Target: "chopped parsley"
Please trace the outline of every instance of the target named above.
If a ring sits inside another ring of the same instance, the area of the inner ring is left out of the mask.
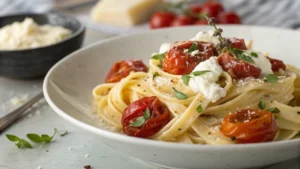
[[[155,72],[153,75],[153,79],[158,76],[159,76],[158,72]]]
[[[195,42],[193,42],[191,47],[188,49],[188,53],[190,53],[196,50],[199,50],[198,44]]]
[[[263,99],[262,98],[259,102],[258,106],[260,109],[264,109],[265,107],[265,103]]]
[[[185,94],[177,90],[173,87],[173,90],[175,94],[176,98],[178,98],[180,100],[184,100],[188,98],[189,97]]]
[[[184,84],[187,85],[189,84],[189,81],[191,77],[190,75],[199,76],[200,76],[206,73],[211,72],[210,70],[201,70],[203,71],[198,71],[192,72],[188,75],[184,75],[181,77],[183,81]]]
[[[158,60],[162,62],[164,58],[166,53],[164,52],[165,53],[155,54],[150,58],[153,59]]]
[[[278,77],[276,75],[272,74],[268,74],[264,79],[264,81],[271,83],[276,83],[278,81]]]
[[[204,112],[203,111],[202,106],[200,104],[196,109],[198,113]]]
[[[270,112],[273,113],[280,113],[280,111],[277,107],[273,107],[266,110]]]
[[[134,127],[140,127],[144,124],[146,120],[150,118],[151,114],[150,116],[150,111],[148,107],[145,111],[144,113],[143,111],[143,115],[137,118],[132,122],[131,122],[129,126]]]
[[[258,56],[256,52],[252,52],[249,54],[253,57],[258,57]]]
[[[190,81],[191,76],[187,75],[184,75],[181,77],[184,84],[187,85],[189,84],[189,79]]]
[[[246,55],[243,50],[235,48],[232,49],[228,51],[239,60],[243,60],[249,63],[252,63],[253,65],[254,61],[251,57]]]
[[[201,71],[197,71],[190,73],[193,74],[195,76],[200,76],[206,73],[211,72],[210,70],[203,70]]]

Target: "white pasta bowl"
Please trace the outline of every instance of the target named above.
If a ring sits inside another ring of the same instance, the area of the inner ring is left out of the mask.
[[[179,168],[193,168],[214,169],[218,168],[223,169],[246,168],[259,167],[268,165],[294,158],[300,155],[300,139],[267,143],[251,144],[229,145],[190,145],[157,141],[145,139],[136,138],[113,132],[104,127],[100,121],[92,112],[92,89],[99,84],[104,82],[105,77],[112,64],[120,60],[127,59],[142,59],[147,64],[152,53],[157,52],[161,44],[165,42],[172,42],[189,39],[195,36],[198,31],[212,29],[209,27],[186,27],[180,28],[164,29],[115,38],[99,42],[69,55],[54,66],[48,73],[45,79],[43,88],[46,100],[56,113],[68,121],[75,125],[99,136],[99,140],[104,142],[111,147],[132,156],[152,163]],[[282,59],[287,63],[299,66],[300,64],[299,56],[300,32],[289,30],[251,26],[222,26],[225,36],[232,37],[239,37],[248,40],[253,40],[253,48],[264,53],[270,53],[273,57]]]

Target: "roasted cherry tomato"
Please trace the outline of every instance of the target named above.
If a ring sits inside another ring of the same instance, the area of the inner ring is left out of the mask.
[[[208,25],[208,24],[207,20],[203,19],[201,19],[197,21],[193,24],[196,25]]]
[[[216,55],[216,50],[213,44],[212,43],[195,41],[183,41],[185,42],[180,42],[176,44],[167,52],[163,61],[162,62],[162,69],[166,72],[177,75],[187,74],[191,72],[199,63],[208,59],[212,56]],[[196,43],[198,47],[198,53],[197,51],[193,55],[191,51],[189,54],[188,50],[193,44],[194,43]]]
[[[181,15],[183,16],[179,16],[174,19],[171,24],[171,26],[175,27],[177,26],[181,26],[190,25],[195,24],[193,23],[197,20],[193,17],[189,16],[185,16]]]
[[[165,27],[169,27],[174,19],[175,19],[176,15],[174,13],[170,12],[164,12],[160,11],[155,13],[154,13],[151,18],[150,21],[149,25],[151,29],[161,28]]]
[[[123,78],[127,77],[130,73],[131,71],[138,72],[147,72],[148,70],[147,66],[140,60],[124,60],[114,64],[107,75],[105,81],[107,83],[111,83],[118,82]]]
[[[243,109],[243,110],[233,113],[232,114],[225,117],[223,121],[221,126],[221,130],[225,136],[230,137],[238,143],[252,143],[265,142],[272,141],[274,138],[277,131],[277,127],[276,124],[275,119],[272,113],[264,110],[252,109]]]
[[[227,53],[223,53],[218,56],[218,63],[222,66],[223,70],[228,72],[232,77],[237,79],[251,77],[255,78],[259,77],[261,71],[262,70],[257,67],[248,63],[247,62],[243,60],[239,60],[236,58]]]
[[[217,19],[218,23],[225,24],[241,24],[241,20],[239,16],[234,12],[220,12],[217,16],[216,21]]]
[[[247,49],[244,39],[233,38],[229,38],[230,42],[231,41],[233,49],[234,48],[239,48],[237,49],[247,50]]]
[[[220,12],[224,11],[224,8],[222,4],[218,2],[211,1],[207,1],[209,2],[204,3],[202,7],[201,13],[208,13],[206,14],[210,17],[217,17],[217,16]]]
[[[196,13],[201,13],[202,11],[202,6],[201,5],[193,4],[195,5],[191,5],[189,8],[192,12],[198,14]]]
[[[269,59],[272,66],[272,70],[276,72],[277,71],[280,69],[281,69],[285,70],[286,68],[286,66],[283,61],[275,59],[268,57],[268,59]]]
[[[145,138],[153,135],[159,131],[162,128],[170,121],[170,112],[168,108],[162,103],[159,100],[156,96],[151,96],[153,97],[145,97],[134,102],[129,105],[128,106],[124,111],[123,115],[122,116],[122,121],[123,131],[126,135]],[[144,122],[138,126],[134,126],[130,124],[133,124],[137,119],[138,118],[143,118],[145,119],[141,121]],[[148,109],[150,113],[149,117],[145,118],[145,114],[144,114],[147,110]]]

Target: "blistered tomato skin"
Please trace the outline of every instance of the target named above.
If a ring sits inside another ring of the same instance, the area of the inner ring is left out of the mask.
[[[283,61],[276,59],[275,59],[268,57],[268,59],[269,59],[272,66],[272,70],[275,72],[279,71],[279,69],[285,70],[286,68],[286,66]]]
[[[221,130],[225,136],[229,137],[236,141],[236,143],[251,143],[268,142],[273,140],[277,131],[277,127],[276,124],[275,119],[272,113],[264,110],[252,109],[243,109],[243,110],[233,113],[225,117],[221,125]]]
[[[223,53],[218,56],[218,63],[222,66],[223,70],[229,73],[233,78],[238,79],[245,78],[249,77],[258,78],[261,72],[261,69],[242,60],[239,60],[227,53]]]
[[[147,66],[140,60],[124,60],[114,64],[107,75],[105,81],[107,83],[113,83],[118,82],[123,78],[127,77],[130,73],[131,71],[138,72],[147,72],[148,70]]]
[[[166,72],[171,73],[169,74],[179,75],[188,74],[192,72],[192,71],[199,63],[208,59],[212,56],[216,56],[216,50],[213,44],[212,43],[195,41],[186,41],[175,44],[168,52],[167,52],[164,59],[162,63],[162,69]],[[187,50],[191,47],[193,43],[197,43],[199,51],[197,54],[193,55],[192,54],[187,52]]]
[[[145,97],[134,102],[129,105],[128,106],[124,111],[123,115],[122,116],[122,121],[123,131],[125,134],[130,136],[146,138],[151,136],[158,132],[161,129],[169,122],[171,117],[170,114],[171,114],[168,108],[161,102],[159,100],[156,96],[153,96],[149,97]],[[143,115],[147,108],[150,110],[150,118],[146,120],[142,126],[140,127],[134,127],[129,125],[134,121],[134,120]]]
[[[229,40],[230,40],[232,44],[232,48],[235,48],[243,50],[247,50],[247,49],[244,39],[233,38],[229,38]]]

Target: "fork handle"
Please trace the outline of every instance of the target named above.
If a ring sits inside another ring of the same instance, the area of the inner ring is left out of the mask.
[[[28,101],[20,107],[4,116],[5,117],[0,118],[0,134],[3,131],[13,123],[21,114],[35,103],[40,100],[40,99],[44,97],[43,93],[42,92],[40,93]]]

